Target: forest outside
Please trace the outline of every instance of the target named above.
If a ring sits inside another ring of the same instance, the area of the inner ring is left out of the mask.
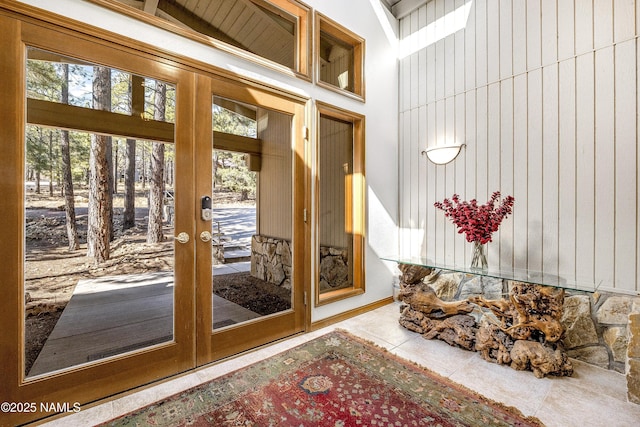
[[[40,124],[37,115],[29,114],[30,122],[25,131],[25,250],[24,276],[25,306],[25,375],[27,375],[72,295],[79,281],[107,276],[162,272],[173,274],[173,236],[175,153],[172,141],[146,141]],[[143,117],[142,126],[148,122],[172,124],[175,113],[175,87],[163,82],[29,48],[27,72],[27,99],[38,103],[38,107],[55,111],[63,104],[117,114]],[[248,172],[242,154],[215,151],[212,161],[215,179],[212,186],[214,206],[236,204],[255,205],[255,173]],[[247,129],[253,125],[223,109],[214,110],[214,127],[221,131]]]
[[[113,275],[142,273],[173,270],[173,238],[157,243],[147,243],[147,196],[142,184],[137,184],[136,192],[136,225],[124,231],[121,226],[123,219],[123,194],[116,194],[114,198],[114,239],[111,243],[111,255],[109,260],[96,265],[86,253],[87,191],[76,191],[76,201],[77,223],[80,240],[79,249],[69,252],[63,204],[65,200],[59,195],[50,196],[48,192],[39,194],[27,189],[25,271],[25,371],[28,372],[70,299],[79,280]],[[255,199],[251,197],[242,201],[242,192],[235,192],[219,186],[214,193],[214,205],[221,207],[255,207]],[[166,236],[173,236],[173,225],[167,221],[163,227]],[[28,189],[33,185],[28,182]]]

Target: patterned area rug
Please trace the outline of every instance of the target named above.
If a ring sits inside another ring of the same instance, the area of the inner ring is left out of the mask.
[[[337,427],[356,426],[538,426],[542,425],[537,419],[524,417],[518,410],[489,400],[436,374],[415,365],[344,331],[335,331],[285,352],[176,395],[105,424],[111,426],[325,426]]]

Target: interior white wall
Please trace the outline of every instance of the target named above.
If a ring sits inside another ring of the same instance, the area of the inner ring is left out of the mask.
[[[366,294],[312,309],[312,321],[316,321],[381,300],[392,295],[392,280],[395,273],[394,268],[378,258],[397,251],[398,185],[398,78],[395,34],[398,25],[382,7],[378,0],[306,0],[307,5],[356,33],[366,40],[365,66],[366,103],[358,101],[289,75],[265,68],[226,53],[145,24],[81,0],[20,0],[25,3],[132,38],[167,51],[190,57],[256,80],[263,81],[309,97],[312,104],[317,100],[365,115],[367,188],[366,275]],[[313,114],[309,113],[310,127],[314,129]]]
[[[514,215],[505,221],[489,246],[489,266],[518,267],[553,274],[588,284],[599,284],[601,289],[637,294],[640,269],[638,174],[638,78],[640,10],[633,1],[568,1],[532,0],[514,2],[495,0],[432,0],[400,20],[400,50],[408,55],[400,60],[400,240],[404,253],[424,256],[443,263],[469,265],[472,247],[432,204],[455,193],[484,202],[495,189],[515,197]],[[459,157],[447,166],[434,166],[419,154],[425,147],[451,141],[468,144]]]

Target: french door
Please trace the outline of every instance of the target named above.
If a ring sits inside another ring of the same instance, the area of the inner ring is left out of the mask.
[[[302,119],[304,115],[303,105],[273,94],[261,92],[223,78],[201,76],[198,80],[197,102],[196,149],[196,194],[200,208],[207,206],[210,197],[212,213],[201,211],[196,219],[197,261],[197,361],[202,364],[303,331],[305,318],[304,289],[306,230],[303,216],[305,205],[305,162]],[[236,192],[250,199],[248,203],[230,204],[221,198],[230,188],[224,176],[235,175],[239,168],[246,174],[240,183],[253,183]],[[245,250],[240,262],[233,262],[234,252]]]
[[[305,330],[304,278],[308,273],[308,230],[303,218],[306,205],[306,165],[303,136],[304,102],[219,76],[187,70],[176,63],[128,49],[0,14],[0,24],[7,34],[0,42],[0,63],[4,66],[0,89],[6,96],[1,108],[0,178],[0,214],[7,224],[0,250],[3,297],[0,301],[1,332],[0,402],[13,402],[15,407],[1,414],[3,423],[18,424],[70,409],[179,373]],[[249,180],[247,188],[234,189],[225,176],[241,173]],[[235,204],[226,203],[221,196],[230,190],[247,198]]]

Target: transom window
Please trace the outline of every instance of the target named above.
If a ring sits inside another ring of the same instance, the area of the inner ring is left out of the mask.
[[[90,0],[121,12],[196,40],[215,45],[219,48],[243,55],[249,54],[253,60],[266,59],[265,63],[292,70],[299,75],[308,78],[310,73],[309,61],[310,43],[309,30],[310,8],[295,0],[111,0]]]

